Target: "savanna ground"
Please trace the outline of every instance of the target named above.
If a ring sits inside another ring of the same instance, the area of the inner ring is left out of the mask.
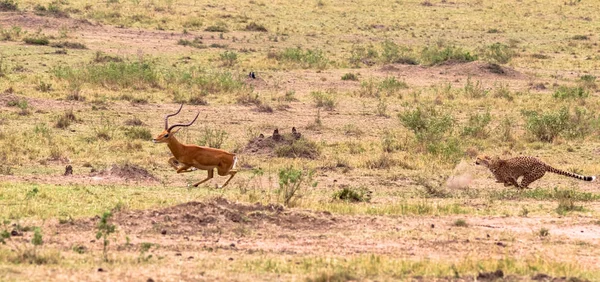
[[[600,279],[600,212],[598,184],[549,174],[522,192],[496,183],[489,171],[473,163],[477,153],[502,156],[533,155],[556,167],[585,175],[597,175],[600,138],[599,98],[596,81],[600,59],[598,41],[600,1],[403,1],[144,1],[112,0],[90,4],[85,1],[0,1],[0,239],[0,280],[16,281],[35,280],[242,280],[342,281],[347,280],[485,280],[594,281]],[[187,185],[206,177],[203,171],[177,175],[167,163],[170,153],[166,145],[149,142],[163,129],[165,114],[175,112],[181,102],[185,107],[170,123],[190,121],[199,110],[200,120],[177,134],[180,141],[222,148],[239,154],[238,173],[226,189],[214,189],[227,178],[217,177],[201,187],[188,189]],[[269,139],[276,128],[285,136],[282,143]],[[290,134],[293,126],[303,135],[298,141]],[[70,164],[74,174],[63,175]]]

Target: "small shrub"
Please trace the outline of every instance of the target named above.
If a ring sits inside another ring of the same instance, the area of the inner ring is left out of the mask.
[[[7,101],[6,104],[9,107],[17,107],[21,109],[27,109],[28,107],[28,101],[25,99],[18,99],[14,98]]]
[[[48,16],[60,18],[68,18],[69,16],[68,12],[64,10],[61,6],[61,2],[55,1],[54,1],[50,3],[49,2],[47,7],[37,4],[34,7],[34,13],[39,16]]]
[[[66,42],[58,42],[50,44],[51,47],[59,48],[78,49],[87,49],[87,46],[81,43],[75,42],[68,42],[64,41]]]
[[[263,25],[253,22],[249,24],[245,27],[246,32],[247,31],[253,31],[262,32],[266,32],[268,31]]]
[[[486,48],[484,51],[484,57],[493,63],[504,64],[508,63],[515,56],[515,52],[508,46],[504,44],[500,43],[494,43]]]
[[[408,47],[399,46],[394,42],[389,40],[385,40],[381,45],[382,50],[381,55],[381,59],[382,63],[395,63],[411,65],[417,65],[418,63],[416,59],[410,55],[411,51]]]
[[[130,119],[129,118],[126,122],[125,120],[125,125],[132,126],[141,126],[145,125],[139,118],[135,117],[134,117]]]
[[[191,96],[188,101],[188,104],[193,105],[208,105],[208,101],[203,97],[205,96],[201,94],[197,94]]]
[[[220,54],[220,59],[224,66],[229,67],[230,67],[236,64],[237,62],[237,58],[238,56],[236,52],[232,51],[226,51]]]
[[[379,90],[382,94],[386,94],[387,96],[391,96],[395,94],[400,90],[404,89],[408,89],[409,87],[406,82],[402,81],[398,81],[395,77],[388,77],[381,81],[378,86]]]
[[[457,219],[453,224],[453,226],[460,227],[468,227],[468,226],[467,222],[463,219]]]
[[[365,167],[369,169],[389,169],[397,164],[396,160],[391,157],[390,154],[386,153],[382,153],[380,156],[372,159],[367,160],[365,163]]]
[[[110,242],[108,238],[111,234],[115,232],[116,228],[115,224],[109,224],[109,220],[112,216],[111,212],[105,212],[102,216],[97,226],[97,232],[95,237],[98,240],[102,238],[103,246],[103,255],[104,261],[108,261],[108,246]]]
[[[464,87],[464,92],[467,97],[476,99],[485,97],[488,93],[489,91],[485,89],[484,88],[479,80],[475,83],[471,82],[471,77],[469,76],[466,83]]]
[[[313,170],[306,172],[299,169],[290,166],[285,168],[280,169],[278,176],[279,176],[279,188],[277,192],[281,197],[283,201],[285,206],[290,206],[293,202],[294,197],[297,197],[300,190],[305,184],[305,183],[314,187],[318,184],[313,181],[313,176],[314,172]]]
[[[72,110],[68,110],[70,111],[66,111],[63,115],[60,116],[55,125],[56,128],[64,129],[69,127],[71,123],[72,122],[76,122],[77,120]]]
[[[0,0],[0,12],[7,12],[14,11],[18,11],[18,2],[14,0]]]
[[[224,33],[228,32],[228,28],[226,24],[222,22],[220,22],[215,25],[207,26],[209,27],[205,28],[205,31],[210,32],[219,32]]]
[[[47,83],[44,81],[40,79],[38,82],[38,85],[34,88],[37,88],[35,89],[41,92],[50,92],[52,89],[52,85],[51,83]]]
[[[563,100],[570,99],[583,99],[588,97],[589,95],[589,91],[588,91],[582,87],[573,87],[561,86],[553,93],[553,97],[559,99]]]
[[[286,63],[293,64],[305,69],[312,68],[323,69],[327,66],[328,62],[325,56],[324,52],[318,49],[313,50],[311,49],[303,50],[299,47],[295,48],[288,48],[279,53],[273,54],[270,56],[280,61]]]
[[[363,64],[368,66],[372,66],[376,63],[375,61],[379,58],[379,54],[372,46],[366,47],[359,45],[354,45],[351,51],[351,54],[349,60],[350,64],[354,67],[359,67]]]
[[[320,154],[320,150],[317,144],[304,138],[295,141],[290,144],[286,144],[277,146],[274,151],[277,157],[296,158],[303,157],[301,158],[316,159]]]
[[[201,49],[207,48],[207,46],[203,44],[202,39],[199,37],[195,37],[193,41],[191,41],[184,39],[180,39],[177,44],[180,45],[184,46],[188,46],[196,48]]]
[[[477,56],[473,55],[469,52],[464,50],[461,48],[453,46],[448,46],[444,47],[439,44],[437,46],[433,46],[425,47],[421,52],[421,57],[420,59],[423,64],[431,66],[440,64],[448,62],[453,62],[460,63],[469,62],[477,60]]]
[[[441,113],[432,108],[424,109],[417,107],[416,109],[403,112],[398,115],[401,122],[404,126],[413,131],[418,141],[431,142],[435,142],[443,139],[444,136],[451,131],[454,124],[454,119],[449,115]]]
[[[195,30],[199,29],[203,24],[202,25],[202,20],[199,18],[190,18],[192,19],[188,19],[183,23],[183,27],[188,29]]]
[[[197,141],[198,145],[203,146],[220,149],[227,138],[227,132],[221,129],[205,127],[203,132],[201,136]]]
[[[590,89],[594,90],[597,88],[596,81],[596,76],[590,75],[584,75],[580,77],[580,79],[579,84],[585,89]]]
[[[313,98],[315,102],[315,106],[318,108],[324,108],[325,110],[332,111],[335,109],[336,104],[333,93],[333,90],[328,90],[325,92],[317,91],[310,93]]]
[[[504,84],[500,83],[499,87],[497,84],[493,92],[493,97],[496,98],[503,98],[509,101],[513,101],[514,99],[510,90],[507,84]]]
[[[27,44],[34,45],[47,45],[49,44],[49,40],[47,37],[43,36],[38,36],[40,37],[28,37],[24,38],[24,42]]]
[[[376,108],[377,116],[385,117],[389,117],[389,115],[387,113],[387,102],[385,98],[381,97],[378,99],[378,103]]]
[[[365,132],[356,125],[351,123],[349,124],[344,125],[343,130],[345,135],[348,136],[360,136],[364,134],[364,133]]]
[[[106,54],[105,53],[101,51],[97,51],[95,54],[93,61],[93,62],[98,63],[104,63],[111,62],[118,63],[123,62],[123,59],[117,56],[113,56]]]
[[[571,38],[574,40],[589,40],[589,37],[586,35],[575,35]]]
[[[370,191],[364,187],[352,188],[354,187],[345,187],[340,190],[336,191],[333,195],[333,199],[337,200],[341,200],[349,202],[370,202],[371,198],[371,191]]]
[[[574,191],[570,190],[555,190],[555,196],[558,200],[558,205],[556,209],[557,214],[564,216],[569,212],[574,211],[584,211],[584,207],[575,204],[576,195]]]
[[[562,109],[556,112],[546,112],[540,114],[536,112],[524,112],[523,114],[526,118],[526,131],[537,140],[544,142],[551,142],[567,129],[569,117],[568,109],[564,107]]]
[[[358,76],[356,74],[352,73],[347,73],[343,75],[341,79],[345,81],[347,80],[354,81],[358,81]]]
[[[130,127],[125,129],[125,136],[126,136],[131,139],[135,139],[148,140],[152,139],[152,135],[149,129],[141,127]]]
[[[468,123],[463,129],[462,136],[468,136],[481,139],[485,139],[489,136],[489,132],[487,127],[491,121],[491,116],[489,112],[484,113],[486,114],[470,114]]]

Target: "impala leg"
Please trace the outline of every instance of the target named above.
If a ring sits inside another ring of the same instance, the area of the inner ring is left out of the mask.
[[[169,165],[170,165],[176,170],[178,170],[179,169],[178,164],[178,162],[175,157],[171,157],[168,161]]]
[[[192,185],[192,186],[197,187],[201,184],[213,178],[214,170],[215,169],[210,169],[208,170],[208,174],[207,178],[199,182]]]
[[[177,173],[182,173],[191,172],[195,170],[194,168],[189,170],[188,169],[192,166],[187,165],[183,165],[183,166],[177,169]]]
[[[221,186],[217,188],[223,188],[227,185],[237,172],[237,170],[230,170],[229,172],[221,176],[230,175],[229,179]]]

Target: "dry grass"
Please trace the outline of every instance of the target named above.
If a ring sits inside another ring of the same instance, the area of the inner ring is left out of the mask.
[[[304,185],[293,205],[313,217],[329,213],[351,220],[368,222],[367,228],[343,247],[359,245],[362,255],[336,253],[326,246],[346,243],[333,234],[309,229],[280,233],[268,243],[279,246],[300,236],[314,254],[261,247],[266,232],[242,226],[219,239],[241,245],[217,252],[174,237],[150,236],[159,251],[137,249],[124,243],[128,237],[141,247],[132,234],[118,232],[111,262],[104,264],[97,262],[99,247],[89,242],[94,237],[57,239],[39,253],[53,263],[35,268],[14,262],[18,258],[13,238],[0,254],[1,277],[10,280],[39,279],[52,268],[80,280],[105,276],[127,280],[140,278],[126,275],[130,269],[154,279],[177,277],[173,272],[156,273],[153,269],[170,269],[188,257],[185,269],[205,269],[203,274],[184,272],[190,280],[261,280],[410,279],[419,276],[443,278],[458,276],[470,281],[480,273],[502,269],[505,274],[530,278],[539,272],[555,277],[574,276],[597,281],[599,274],[587,257],[597,257],[597,242],[585,235],[598,233],[598,226],[584,220],[600,215],[596,185],[550,174],[533,184],[533,189],[519,192],[495,183],[490,172],[473,165],[472,155],[480,152],[499,156],[533,155],[558,168],[588,175],[600,170],[594,156],[600,143],[596,71],[598,67],[597,36],[581,32],[594,29],[594,19],[600,3],[588,1],[547,4],[473,1],[344,2],[272,3],[261,1],[208,1],[194,2],[110,1],[95,5],[80,0],[64,2],[0,1],[2,9],[19,10],[21,14],[3,13],[0,26],[0,219],[43,225],[46,238],[55,231],[51,221],[90,218],[109,210],[143,210],[220,197],[244,203],[280,203],[277,171],[290,166],[301,171],[315,171],[316,187]],[[189,104],[171,122],[187,122],[199,111],[197,124],[178,133],[179,141],[217,147],[238,153],[240,171],[225,191],[207,188],[223,180],[219,177],[194,190],[183,187],[206,176],[204,171],[177,175],[166,162],[170,155],[164,144],[152,144],[149,139],[164,129],[164,115],[173,112],[179,103]],[[269,137],[275,128],[287,135],[294,126],[305,140],[271,154],[246,149],[247,141],[263,134]],[[97,174],[104,169],[127,163],[149,172],[158,180],[147,182]],[[333,200],[340,187],[360,187],[369,192],[368,201]],[[389,239],[409,242],[395,253],[381,253],[374,246]],[[405,257],[413,248],[437,258]],[[178,256],[169,252],[189,245],[195,251]],[[476,256],[493,245],[493,258]],[[66,164],[73,166],[74,176],[62,177]],[[88,253],[75,253],[71,245],[84,245]],[[484,234],[494,238],[470,249]],[[438,238],[447,238],[452,250],[440,246]],[[101,266],[109,273],[83,274]],[[52,46],[70,49],[59,55]],[[507,252],[498,242],[516,248]],[[550,235],[539,235],[544,227]],[[365,239],[373,245],[360,245]]]

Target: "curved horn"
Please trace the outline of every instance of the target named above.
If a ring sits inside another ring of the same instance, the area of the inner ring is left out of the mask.
[[[165,116],[165,131],[168,127],[168,119],[169,117],[177,115],[181,110],[183,105],[183,103],[182,103],[179,109],[176,113],[172,114],[169,114]]]
[[[199,111],[198,114],[196,116],[190,123],[186,124],[177,124],[173,125],[166,130],[169,132],[174,128],[179,126],[186,127],[190,126],[195,122],[198,117],[200,113]]]

